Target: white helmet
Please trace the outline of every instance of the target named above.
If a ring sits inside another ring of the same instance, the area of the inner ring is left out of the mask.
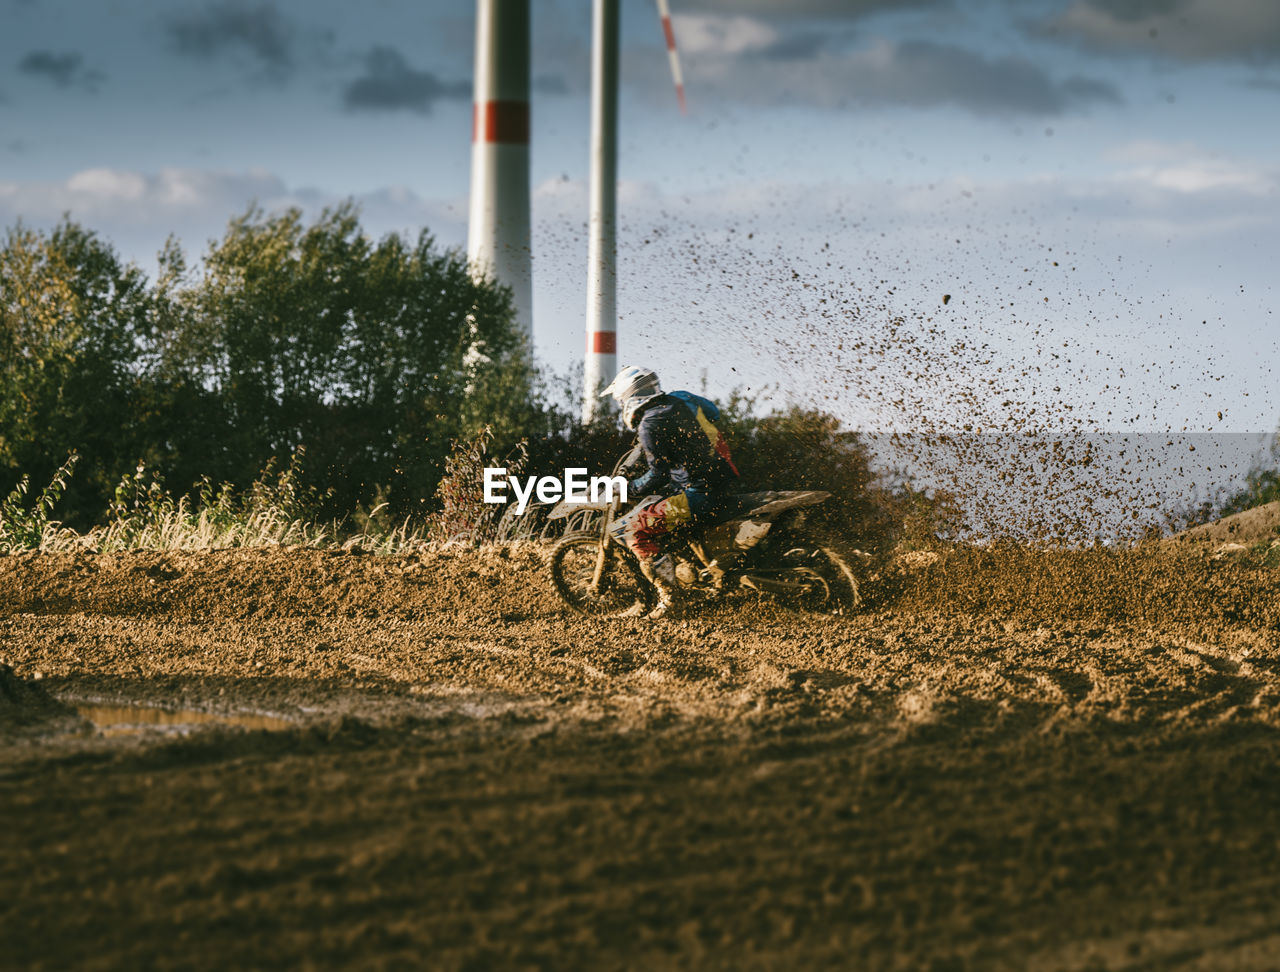
[[[629,428],[635,428],[639,409],[644,403],[663,394],[659,384],[658,376],[651,370],[636,366],[627,366],[622,369],[613,380],[601,393],[601,398],[612,396],[621,408],[623,420]]]

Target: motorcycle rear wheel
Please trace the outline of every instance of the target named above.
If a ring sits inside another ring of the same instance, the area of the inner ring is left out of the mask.
[[[855,571],[830,537],[819,534],[809,537],[807,543],[793,551],[798,557],[795,566],[802,566],[813,572],[821,581],[812,590],[797,597],[793,605],[808,612],[835,615],[850,614],[863,604]]]
[[[804,605],[806,609],[814,612],[832,614],[843,614],[850,613],[862,605],[862,599],[855,573],[843,556],[830,547],[820,547],[817,552],[821,555],[823,566],[819,570],[823,575],[829,587],[828,594],[823,601],[812,606]]]
[[[556,591],[575,613],[590,617],[617,616],[638,604],[646,613],[655,601],[653,589],[640,572],[637,563],[611,543],[605,548],[605,561],[598,586],[593,589],[592,583],[599,554],[600,534],[592,532],[575,532],[566,535],[553,546],[549,556],[550,571]]]

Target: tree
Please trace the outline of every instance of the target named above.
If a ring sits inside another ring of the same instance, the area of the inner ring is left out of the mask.
[[[232,221],[224,238],[210,247],[200,279],[170,291],[167,302],[175,332],[164,348],[157,369],[180,387],[212,391],[218,403],[217,420],[222,426],[206,445],[202,473],[247,483],[268,459],[305,444],[312,473],[334,488],[335,513],[384,497],[401,513],[432,496],[450,440],[474,432],[481,424],[509,424],[529,400],[530,374],[507,290],[472,279],[462,253],[438,250],[425,230],[414,243],[394,234],[374,243],[361,232],[355,207],[345,203],[306,226],[298,209],[270,216],[255,208]],[[481,414],[475,406],[485,400],[498,406],[502,414]],[[173,258],[170,278],[180,277],[181,261]]]
[[[109,245],[67,219],[48,234],[19,226],[8,230],[0,251],[0,475],[14,483],[24,471],[41,480],[76,449],[84,458],[60,511],[73,522],[85,521],[101,509],[101,499],[120,472],[137,459],[144,437],[137,417],[141,383],[136,365],[150,331],[149,294],[144,274],[134,265],[123,266]]]
[[[509,291],[473,278],[461,252],[439,250],[425,230],[414,240],[393,234],[374,243],[361,231],[355,206],[346,203],[307,224],[297,209],[269,216],[256,207],[234,220],[193,271],[175,239],[165,244],[153,287],[135,265],[123,266],[109,245],[67,219],[50,233],[11,228],[0,251],[0,474],[13,484],[24,472],[42,481],[75,449],[84,457],[60,511],[79,527],[104,510],[120,477],[142,461],[180,491],[204,477],[248,487],[273,457],[282,463],[305,444],[309,478],[332,498],[328,513],[339,516],[386,499],[397,516],[432,500],[450,444],[488,425],[508,444],[549,422],[532,391],[536,376],[514,322]]]
[[[1245,486],[1228,497],[1216,512],[1216,516],[1224,516],[1280,500],[1280,430],[1273,435],[1268,451],[1268,456],[1248,472]]]

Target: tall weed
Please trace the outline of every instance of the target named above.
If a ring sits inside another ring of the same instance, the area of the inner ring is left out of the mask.
[[[31,506],[24,504],[30,488],[30,477],[24,474],[11,492],[0,503],[0,553],[9,553],[42,548],[45,543],[68,531],[62,530],[60,522],[52,519],[53,508],[66,491],[68,482],[80,457],[73,451],[53,475],[49,484],[42,489]]]
[[[484,502],[484,470],[490,461],[489,450],[494,437],[491,426],[486,426],[471,438],[455,441],[445,464],[445,473],[436,492],[442,509],[431,517],[429,535],[433,540],[447,544],[466,543],[475,545],[495,540],[504,509],[501,505]],[[527,463],[527,446],[521,441],[501,464],[511,476],[522,473]],[[518,539],[510,535],[507,540]]]

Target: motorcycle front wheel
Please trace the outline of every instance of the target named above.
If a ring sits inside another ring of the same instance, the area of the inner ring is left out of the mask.
[[[613,544],[607,544],[603,552],[604,560],[596,583],[597,569],[600,556],[600,534],[592,532],[574,532],[566,535],[553,546],[549,556],[550,571],[556,591],[572,610],[588,617],[616,616],[637,605],[646,613],[655,600],[653,590],[640,572],[637,563]]]

